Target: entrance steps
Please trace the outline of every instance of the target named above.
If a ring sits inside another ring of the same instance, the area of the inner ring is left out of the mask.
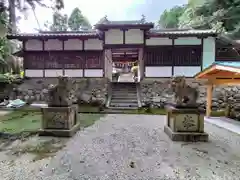
[[[111,109],[117,109],[121,110],[128,109],[138,109],[141,105],[140,100],[138,95],[138,91],[137,84],[135,83],[112,83],[111,86],[111,90],[108,104],[107,105],[108,108]]]

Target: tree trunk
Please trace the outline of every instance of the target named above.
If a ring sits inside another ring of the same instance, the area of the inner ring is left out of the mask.
[[[9,28],[9,32],[11,33],[15,33],[17,32],[17,28],[16,15],[15,0],[8,0],[9,4],[9,26],[10,24]]]

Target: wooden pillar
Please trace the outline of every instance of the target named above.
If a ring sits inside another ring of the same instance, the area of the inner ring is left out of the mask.
[[[207,102],[206,106],[207,104],[206,111],[206,116],[209,117],[210,117],[211,113],[212,102],[212,98],[213,84],[208,84],[207,87]]]

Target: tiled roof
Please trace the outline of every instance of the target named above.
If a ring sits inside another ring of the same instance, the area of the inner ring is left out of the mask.
[[[193,35],[210,34],[217,34],[216,31],[212,30],[203,30],[187,29],[153,29],[151,30],[150,30],[149,34],[152,35]]]
[[[135,25],[144,24],[148,24],[150,23],[139,20],[134,20],[130,21],[109,21],[106,23],[103,24],[116,25]]]
[[[67,32],[69,31],[61,32],[53,32],[43,31],[39,33],[29,33],[13,34],[8,34],[7,37],[9,38],[13,38],[30,37],[74,37],[91,36],[98,36],[98,34],[95,30],[90,30],[92,31],[71,31]]]
[[[134,26],[132,25],[149,25],[153,26],[155,24],[151,22],[146,22],[144,16],[141,20],[137,20],[121,21],[111,21],[106,18],[108,17],[105,17],[101,19],[100,20],[95,26],[103,25],[107,25],[111,26],[115,25],[119,26],[126,25]]]

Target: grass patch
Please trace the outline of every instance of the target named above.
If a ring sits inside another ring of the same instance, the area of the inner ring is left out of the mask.
[[[50,157],[55,155],[55,153],[62,149],[64,146],[65,148],[65,141],[63,141],[55,139],[51,139],[51,140],[40,142],[37,144],[28,144],[24,146],[20,147],[19,147],[12,149],[14,155],[18,155],[17,156],[28,153],[35,155],[33,161],[35,161]]]
[[[219,111],[212,111],[210,116],[214,117],[218,117],[225,116],[225,111],[223,110]]]
[[[20,133],[26,131],[34,131],[38,130],[41,125],[41,116],[42,116],[40,112],[32,112],[18,111],[14,111],[0,118],[0,130],[1,132],[16,133]]]
[[[41,126],[41,120],[42,116],[41,112],[35,111],[14,111],[4,116],[0,117],[0,132],[5,132],[14,134],[16,133],[20,133],[28,131],[37,131]],[[93,125],[99,118],[105,116],[102,114],[80,114],[79,112],[79,120],[82,128],[83,127],[87,127]]]
[[[95,113],[100,112],[100,111],[99,107],[95,106],[85,105],[79,105],[81,106],[77,106],[79,107],[78,110],[80,113],[88,113],[92,112]]]
[[[81,114],[79,118],[80,124],[80,126],[84,128],[88,127],[92,125],[98,120],[105,115],[103,114],[92,114],[88,113],[90,114]]]

